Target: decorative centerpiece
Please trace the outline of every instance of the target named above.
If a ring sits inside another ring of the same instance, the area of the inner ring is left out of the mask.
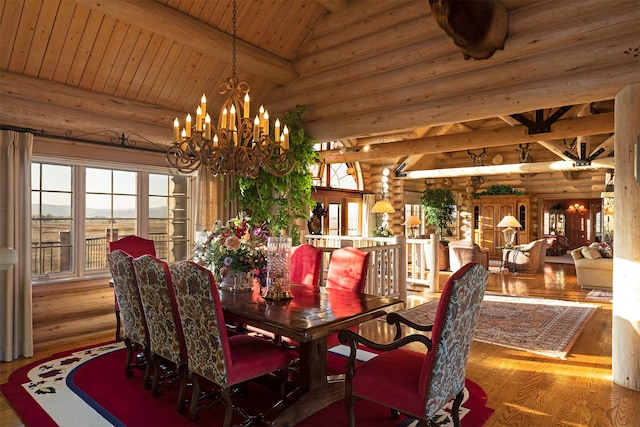
[[[276,301],[284,300],[288,300],[292,298],[290,282],[291,248],[291,238],[287,237],[269,237],[267,244],[267,285],[262,295],[264,299]]]
[[[252,289],[254,281],[260,281],[264,275],[264,271],[267,266],[266,251],[266,243],[270,233],[264,223],[258,226],[252,225],[250,217],[242,211],[237,217],[230,219],[225,223],[219,220],[214,223],[213,228],[205,242],[195,247],[194,261],[206,266],[212,271],[220,289],[234,291],[248,291]]]

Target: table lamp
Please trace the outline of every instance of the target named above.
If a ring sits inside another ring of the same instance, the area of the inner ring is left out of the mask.
[[[498,228],[504,228],[502,231],[505,241],[505,247],[514,247],[515,238],[517,233],[517,228],[521,228],[522,226],[514,216],[510,215],[506,215],[497,225]]]
[[[410,233],[410,237],[415,238],[415,227],[418,226],[422,223],[421,220],[416,216],[412,215],[407,218],[405,225],[409,226]]]

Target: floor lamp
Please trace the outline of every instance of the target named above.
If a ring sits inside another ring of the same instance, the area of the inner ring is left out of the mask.
[[[509,248],[514,246],[515,238],[517,233],[517,229],[521,228],[521,225],[514,216],[510,215],[506,215],[497,225],[498,228],[503,228],[502,232],[504,236],[505,242],[505,247]]]

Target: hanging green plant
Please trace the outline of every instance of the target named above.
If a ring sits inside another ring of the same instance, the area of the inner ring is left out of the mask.
[[[305,135],[302,117],[303,113],[307,111],[307,105],[298,105],[284,114],[282,123],[287,125],[289,129],[289,150],[296,162],[292,172],[282,177],[274,176],[264,169],[260,169],[257,178],[238,178],[238,189],[230,192],[230,199],[238,201],[239,209],[246,212],[258,223],[265,222],[268,228],[276,234],[282,229],[292,238],[293,244],[298,244],[300,240],[298,228],[295,223],[297,219],[308,220],[309,207],[313,203],[311,195],[312,179],[308,167],[319,158],[314,146],[317,142],[315,138]]]
[[[440,236],[444,236],[449,226],[453,219],[453,214],[455,211],[456,203],[455,198],[451,190],[439,188],[440,189],[427,189],[423,194],[421,198],[421,203],[425,209],[427,222],[430,225],[437,226]]]
[[[549,212],[552,213],[558,214],[559,213],[564,213],[566,209],[565,208],[561,203],[557,203],[555,204],[549,208]]]
[[[497,184],[489,187],[486,191],[482,192],[473,193],[473,197],[477,198],[484,195],[524,195],[527,193],[521,190],[515,189],[509,185],[503,185]]]

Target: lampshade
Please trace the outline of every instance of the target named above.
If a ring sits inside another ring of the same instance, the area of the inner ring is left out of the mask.
[[[504,227],[514,227],[519,228],[523,227],[521,225],[514,216],[510,215],[506,215],[498,224],[497,227],[503,228]]]
[[[380,200],[375,203],[371,210],[372,213],[393,213],[396,211],[388,200]]]
[[[0,270],[5,270],[9,269],[12,265],[17,263],[17,252],[13,248],[7,247],[0,247]]]
[[[422,223],[420,219],[416,216],[412,215],[408,217],[405,223],[405,225],[413,226],[418,225]]]

